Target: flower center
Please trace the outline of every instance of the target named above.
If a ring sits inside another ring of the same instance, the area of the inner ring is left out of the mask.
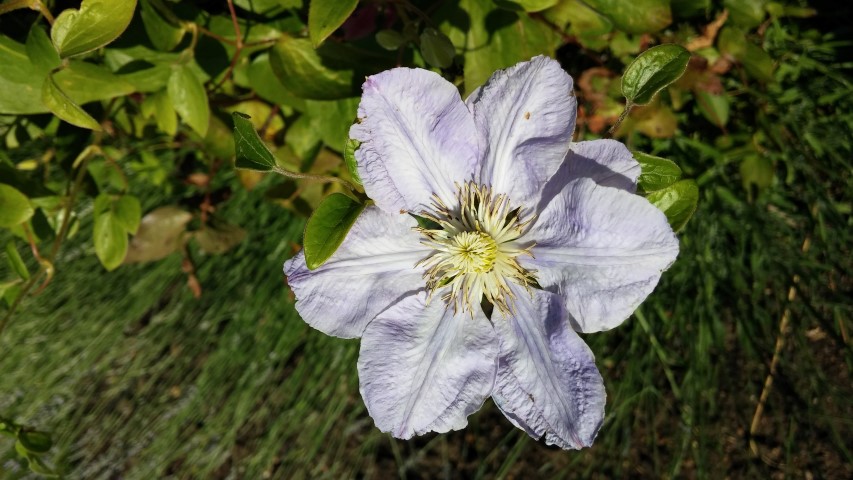
[[[469,273],[487,273],[493,268],[497,255],[498,249],[497,245],[490,235],[483,232],[463,232],[454,236],[450,241],[449,251],[452,253],[452,261],[456,262],[455,266],[460,272]]]
[[[490,187],[478,185],[471,182],[457,187],[458,207],[451,210],[437,196],[433,196],[433,212],[422,212],[421,216],[435,223],[437,228],[417,227],[424,238],[422,243],[433,249],[432,255],[418,263],[427,267],[424,275],[427,281],[427,288],[433,292],[446,286],[450,287],[449,292],[442,298],[457,311],[461,309],[472,313],[484,298],[506,315],[512,313],[513,295],[507,282],[513,282],[528,289],[535,280],[533,273],[520,266],[516,258],[523,254],[529,255],[532,245],[520,246],[517,241],[530,221],[521,221],[521,208],[512,208],[506,196],[493,194]]]

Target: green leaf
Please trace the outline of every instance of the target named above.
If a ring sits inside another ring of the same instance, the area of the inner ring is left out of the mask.
[[[128,250],[128,239],[126,230],[112,211],[108,211],[96,216],[94,226],[94,243],[96,255],[104,267],[109,271],[116,269],[122,263]]]
[[[153,116],[158,129],[170,136],[174,136],[177,131],[177,115],[167,91],[163,90],[146,96],[141,105],[141,109],[143,116],[147,118]]]
[[[38,69],[42,71],[45,75],[53,69],[59,66],[61,62],[59,55],[49,38],[47,33],[40,25],[36,23],[31,28],[27,38],[25,46],[28,58],[33,65]]]
[[[650,33],[658,31],[669,25],[672,21],[672,17],[669,0],[583,0],[591,7],[611,19],[617,29],[629,33]]]
[[[581,0],[565,0],[560,2],[555,6],[543,12],[543,16],[554,24],[564,29],[568,28],[567,33],[575,35],[584,46],[598,50],[603,49],[608,45],[608,39],[606,35],[613,30],[613,24],[609,19],[592,8]]]
[[[622,92],[629,102],[638,105],[644,105],[650,102],[656,93],[678,79],[684,73],[690,58],[690,52],[679,45],[673,44],[666,44],[653,47],[644,52],[628,65],[622,77]]]
[[[715,94],[705,91],[698,91],[695,93],[698,107],[701,113],[704,117],[719,128],[724,128],[728,121],[729,117],[730,105],[728,96],[724,94]]]
[[[447,68],[452,65],[456,52],[455,47],[447,36],[433,28],[425,28],[420,37],[420,47],[425,61],[432,66],[440,68]]]
[[[117,221],[128,234],[135,234],[139,226],[141,219],[141,206],[139,201],[135,196],[125,195],[116,200],[112,205],[112,209]]]
[[[695,211],[698,203],[699,194],[698,187],[694,180],[681,180],[663,189],[650,193],[647,197],[648,200],[665,214],[670,224],[674,231],[679,231],[684,227]]]
[[[47,111],[41,101],[41,88],[45,74],[32,64],[23,45],[3,35],[0,35],[0,84],[0,113],[13,114],[21,114],[42,113]]]
[[[304,238],[304,250],[307,267],[312,270],[317,268],[330,258],[341,244],[352,226],[366,205],[360,203],[341,193],[333,193],[323,200],[307,223]]]
[[[729,18],[731,22],[744,28],[749,29],[756,27],[762,23],[765,15],[765,11],[764,6],[767,0],[724,0],[723,5],[729,12]]]
[[[492,2],[481,0],[462,0],[457,8],[450,9],[452,17],[446,20],[447,25],[470,24],[469,30],[464,37],[464,89],[466,95],[485,83],[488,78],[497,70],[509,67],[539,54],[554,56],[557,47],[561,41],[561,37],[545,23],[531,18],[527,15],[504,10],[496,10]],[[449,37],[453,38],[454,34],[445,30]],[[446,22],[441,22],[443,30]]]
[[[405,37],[400,33],[394,30],[385,29],[376,33],[375,38],[378,44],[383,48],[390,51],[396,50],[405,45],[406,41]]]
[[[521,10],[529,12],[538,12],[554,6],[560,1],[558,0],[495,0],[495,4],[500,7],[512,10]]]
[[[338,152],[343,152],[345,148],[345,141],[348,136],[349,130],[356,117],[360,98],[355,97],[332,101],[319,101],[305,100],[305,113],[309,118],[311,128],[315,130],[326,145]]]
[[[0,227],[10,227],[18,225],[29,219],[33,215],[34,210],[30,203],[28,198],[21,192],[13,187],[5,184],[0,184]]]
[[[127,27],[132,19],[136,4],[136,0],[83,0],[80,9],[66,9],[56,17],[51,30],[51,37],[62,58],[88,52],[101,47],[115,40]]]
[[[357,170],[357,162],[355,156],[355,151],[360,147],[360,141],[351,138],[348,138],[345,144],[343,155],[346,164],[351,177],[359,185],[363,185]]]
[[[261,139],[251,122],[249,116],[235,111],[232,115],[234,123],[235,153],[235,167],[240,168],[261,171],[270,171],[275,167],[276,163],[275,158]]]
[[[207,94],[202,83],[188,65],[180,65],[174,67],[167,84],[167,91],[175,110],[181,118],[185,122],[196,132],[203,137],[206,133],[210,120],[210,112]]]
[[[170,51],[176,47],[184,37],[185,32],[184,28],[162,15],[160,11],[152,5],[151,0],[140,0],[140,14],[144,28],[152,44],[159,50],[166,51]],[[161,8],[166,8],[165,4],[161,3]]]
[[[300,110],[304,108],[304,100],[297,97],[285,88],[274,73],[270,63],[270,57],[268,53],[264,52],[256,57],[249,66],[248,73],[248,78],[249,86],[262,98],[276,104],[290,106]]]
[[[52,442],[50,437],[47,433],[36,431],[21,430],[17,436],[18,440],[27,451],[34,453],[45,453],[49,451],[52,446]]]
[[[26,281],[30,279],[30,273],[15,246],[14,241],[9,241],[6,246],[5,250],[7,258],[7,261],[10,266],[18,275],[22,279]]]
[[[342,25],[353,12],[357,6],[358,0],[311,0],[309,8],[308,21],[309,36],[314,47],[318,46],[330,35]]]
[[[58,117],[63,120],[78,127],[85,128],[97,131],[101,130],[100,124],[79,106],[72,101],[56,84],[53,77],[49,75],[45,78],[42,90],[42,101],[46,107]]]
[[[176,206],[164,206],[147,213],[142,219],[138,231],[131,241],[127,254],[124,260],[125,263],[149,262],[159,260],[182,248],[187,225],[192,218],[190,213]]]
[[[635,161],[636,159],[641,167],[641,173],[638,180],[638,185],[644,192],[650,192],[660,190],[672,184],[681,178],[682,172],[676,163],[670,160],[636,151],[632,152]]]
[[[367,56],[347,45],[336,42],[326,42],[315,50],[309,40],[282,35],[270,51],[270,64],[274,73],[285,88],[300,98],[319,100],[333,100],[358,95],[358,88],[366,74],[376,70],[380,70],[386,67],[389,59],[372,56]]]
[[[101,66],[78,60],[70,60],[67,68],[55,73],[53,77],[58,87],[77,104],[81,105],[95,101],[104,100],[127,95],[137,90],[133,85]]]

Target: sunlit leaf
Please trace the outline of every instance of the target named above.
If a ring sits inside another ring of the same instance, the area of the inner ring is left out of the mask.
[[[62,58],[87,52],[103,46],[115,40],[127,27],[132,19],[136,4],[136,0],[83,0],[79,9],[67,9],[63,11],[56,17],[51,30],[51,37]]]
[[[167,91],[175,110],[181,118],[185,122],[198,134],[204,136],[208,128],[210,113],[207,94],[202,83],[188,65],[181,65],[174,68],[168,80]]]
[[[25,45],[27,54],[32,64],[37,68],[46,73],[60,65],[61,60],[46,31],[38,24],[33,24],[28,35]]]
[[[108,211],[100,215],[96,216],[94,226],[94,240],[95,252],[102,265],[109,271],[113,270],[119,266],[124,259],[128,249],[128,237],[125,229],[112,211]]]
[[[653,47],[644,52],[628,65],[622,77],[622,92],[628,101],[637,105],[644,105],[650,102],[655,94],[679,78],[684,73],[691,55],[685,48],[675,44],[666,44]]]
[[[42,90],[42,101],[45,106],[58,117],[63,120],[79,127],[98,131],[102,130],[100,124],[78,105],[71,100],[56,84],[53,77],[49,75],[45,78]]]
[[[0,184],[0,227],[9,227],[17,225],[29,219],[33,215],[34,210],[28,199],[23,193],[11,186],[4,184]]]
[[[362,183],[357,170],[357,164],[355,156],[355,152],[360,145],[360,141],[350,138],[348,138],[345,145],[343,156],[351,177],[357,184],[361,185]]]
[[[137,232],[141,219],[141,206],[139,201],[135,196],[125,195],[120,197],[113,203],[112,207],[116,220],[127,233],[133,234]]]
[[[674,231],[679,231],[684,227],[695,211],[698,203],[699,195],[698,187],[694,180],[681,180],[663,189],[650,193],[647,197],[648,200],[665,214],[670,224]]]
[[[670,9],[669,0],[633,0],[629,1],[619,0],[583,0],[587,4],[612,20],[617,29],[630,33],[649,33],[658,31],[669,25],[672,21],[672,15]]]
[[[638,180],[638,185],[643,191],[648,192],[656,191],[665,188],[677,181],[681,178],[682,172],[676,163],[670,160],[636,151],[632,152],[634,159],[641,165],[641,173]]]
[[[313,46],[318,46],[330,35],[342,25],[353,12],[358,4],[358,0],[311,0],[309,8],[308,21],[309,34]]]
[[[306,264],[309,269],[316,269],[332,256],[343,241],[352,226],[366,205],[360,203],[341,193],[334,193],[323,200],[309,220],[306,226],[304,240],[304,248]]]
[[[352,96],[357,92],[356,84],[362,80],[356,76],[352,61],[356,58],[348,48],[332,42],[326,43],[316,51],[309,40],[283,35],[270,51],[270,62],[273,71],[285,88],[299,97],[308,99],[329,100]]]

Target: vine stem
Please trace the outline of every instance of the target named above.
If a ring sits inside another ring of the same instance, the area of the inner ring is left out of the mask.
[[[787,299],[788,304],[785,308],[781,317],[773,355],[770,363],[769,370],[752,419],[749,431],[749,443],[750,449],[755,456],[760,456],[759,448],[755,440],[755,436],[762,418],[765,406],[771,392],[778,365],[782,350],[784,347],[789,328],[791,309],[790,305],[796,300],[797,294],[797,285],[800,279],[799,275],[795,274],[792,278],[791,285],[788,290]],[[808,251],[811,243],[810,236],[806,236],[800,250],[805,255]]]
[[[617,120],[615,124],[609,129],[607,133],[606,138],[612,138],[615,133],[621,125],[632,109],[636,105],[632,102],[628,101],[624,109]]]
[[[360,195],[358,188],[350,182],[344,179],[338,177],[289,171],[278,166],[273,166],[272,171],[283,176],[295,179],[321,181],[319,182],[329,183],[336,182],[346,187],[354,193]]]

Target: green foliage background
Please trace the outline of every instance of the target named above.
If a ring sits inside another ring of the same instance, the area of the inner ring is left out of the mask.
[[[0,7],[0,253],[0,425],[50,433],[53,446],[46,452],[15,452],[15,438],[0,435],[0,478],[32,476],[24,456],[71,478],[435,478],[787,477],[846,478],[853,476],[851,384],[851,171],[853,118],[851,8],[826,2],[743,0],[503,0],[334,2],[289,0],[75,2],[6,0]],[[306,219],[326,195],[346,191],[341,183],[294,180],[235,168],[231,112],[245,112],[273,152],[277,168],[352,180],[343,158],[363,76],[398,65],[435,68],[467,94],[496,70],[541,53],[556,57],[574,78],[580,107],[577,139],[601,138],[624,110],[619,78],[637,54],[659,43],[679,43],[693,53],[685,75],[626,118],[614,135],[636,150],[673,160],[698,187],[698,211],[681,233],[682,253],[649,300],[618,330],[584,337],[596,354],[608,391],[607,418],[593,449],[566,453],[535,442],[509,424],[489,402],[464,431],[400,442],[376,431],[359,397],[355,365],[358,343],[325,337],[298,319],[280,265],[298,249]],[[772,365],[773,386],[764,386]]]

